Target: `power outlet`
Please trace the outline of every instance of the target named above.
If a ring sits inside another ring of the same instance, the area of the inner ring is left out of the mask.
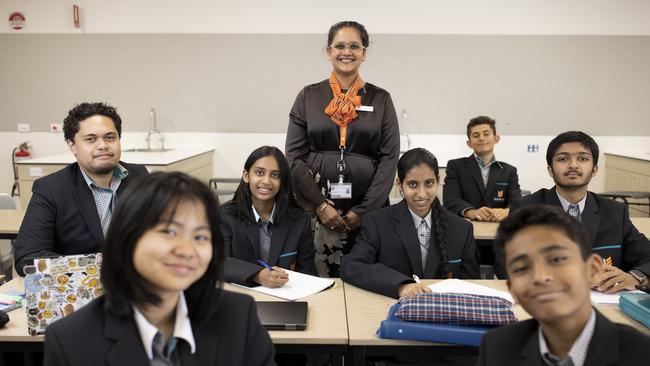
[[[62,132],[62,124],[60,123],[54,123],[50,124],[50,131],[54,133],[58,133]]]
[[[30,131],[30,125],[27,123],[18,123],[17,126],[17,131],[20,132],[25,133]]]
[[[527,152],[532,153],[537,153],[539,150],[539,145],[537,144],[528,144],[527,147]]]

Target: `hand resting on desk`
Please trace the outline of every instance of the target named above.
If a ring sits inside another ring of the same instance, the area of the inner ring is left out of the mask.
[[[419,293],[428,292],[433,292],[430,288],[423,284],[417,283],[407,283],[409,284],[404,284],[400,286],[398,290],[398,294],[399,298],[404,298],[413,296]]]
[[[600,292],[610,293],[614,293],[625,290],[636,290],[635,285],[639,282],[630,274],[623,271],[617,267],[609,265],[604,265],[601,272],[594,275],[592,279],[592,288]]]

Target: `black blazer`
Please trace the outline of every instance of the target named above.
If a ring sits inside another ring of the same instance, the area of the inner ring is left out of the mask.
[[[313,235],[309,216],[297,208],[290,208],[299,218],[289,220],[277,225],[272,224],[271,241],[268,264],[279,267],[313,275],[317,275],[314,260],[314,252]],[[224,265],[225,277],[226,281],[249,286],[256,284],[246,281],[263,268],[257,261],[260,257],[259,224],[244,220],[240,221],[237,217],[231,216],[222,210],[221,218],[222,222],[221,231],[225,243],[226,259]]]
[[[642,334],[633,328],[626,325],[618,324],[612,322],[596,311],[597,315],[594,333],[588,348],[584,366],[616,365],[625,366],[636,366],[646,363],[650,357],[650,337]],[[496,365],[500,366],[515,365],[544,366],[539,350],[538,323],[535,319],[529,319],[508,326],[500,327],[490,331],[483,337],[480,348],[477,366],[483,366]]]
[[[104,310],[103,297],[95,300],[70,316],[59,320],[47,327],[45,336],[44,357],[44,365],[60,366],[65,365],[93,366],[108,365],[117,366],[150,365],[139,332],[133,317],[120,317]],[[219,308],[205,326],[191,323],[196,346],[196,352],[191,355],[189,345],[183,341],[179,342],[179,353],[182,365],[233,365],[275,365],[273,344],[268,334],[259,321],[254,300],[248,296],[220,290],[216,291],[222,291],[221,301],[212,305]]]
[[[468,157],[450,160],[445,169],[445,180],[443,188],[444,207],[460,216],[465,209],[485,207],[496,208],[509,208],[513,201],[521,197],[521,192],[518,180],[517,169],[513,166],[503,162],[492,163],[490,170],[487,185],[484,185],[479,166],[473,154]]]
[[[637,269],[650,276],[650,241],[636,229],[629,217],[629,211],[625,204],[601,196],[589,191],[581,219],[592,241],[592,250],[604,258],[611,257],[613,265],[625,271]],[[515,211],[524,206],[538,204],[547,204],[562,207],[554,187],[550,189],[542,189],[513,203],[511,211]]]
[[[24,277],[23,267],[32,263],[34,258],[50,257],[63,255],[84,254],[99,252],[104,238],[95,202],[91,191],[88,187],[77,163],[73,163],[58,171],[35,181],[32,190],[33,194],[28,206],[17,237],[14,243],[14,258],[16,271]],[[122,181],[117,191],[118,198],[123,190],[138,177],[148,174],[144,166],[119,162],[129,172],[127,177]]]
[[[398,289],[401,284],[414,282],[412,275],[416,274],[421,278],[447,278],[440,267],[440,255],[432,228],[426,271],[422,268],[420,244],[414,222],[406,202],[403,200],[397,204],[368,213],[363,218],[361,232],[354,247],[349,254],[343,256],[341,264],[341,276],[343,280],[359,287],[391,297],[398,298]],[[475,245],[471,223],[447,211],[446,229],[448,238],[449,266],[454,278],[479,278],[479,270],[475,255]]]

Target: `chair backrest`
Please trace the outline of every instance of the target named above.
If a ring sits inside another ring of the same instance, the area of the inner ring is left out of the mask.
[[[9,195],[4,193],[0,193],[0,209],[17,209],[17,205],[15,200],[14,199],[14,198]]]

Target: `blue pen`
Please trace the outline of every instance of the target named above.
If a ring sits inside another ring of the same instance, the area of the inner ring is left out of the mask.
[[[273,271],[273,268],[268,264],[262,260],[261,259],[257,259],[258,263],[270,271]]]

